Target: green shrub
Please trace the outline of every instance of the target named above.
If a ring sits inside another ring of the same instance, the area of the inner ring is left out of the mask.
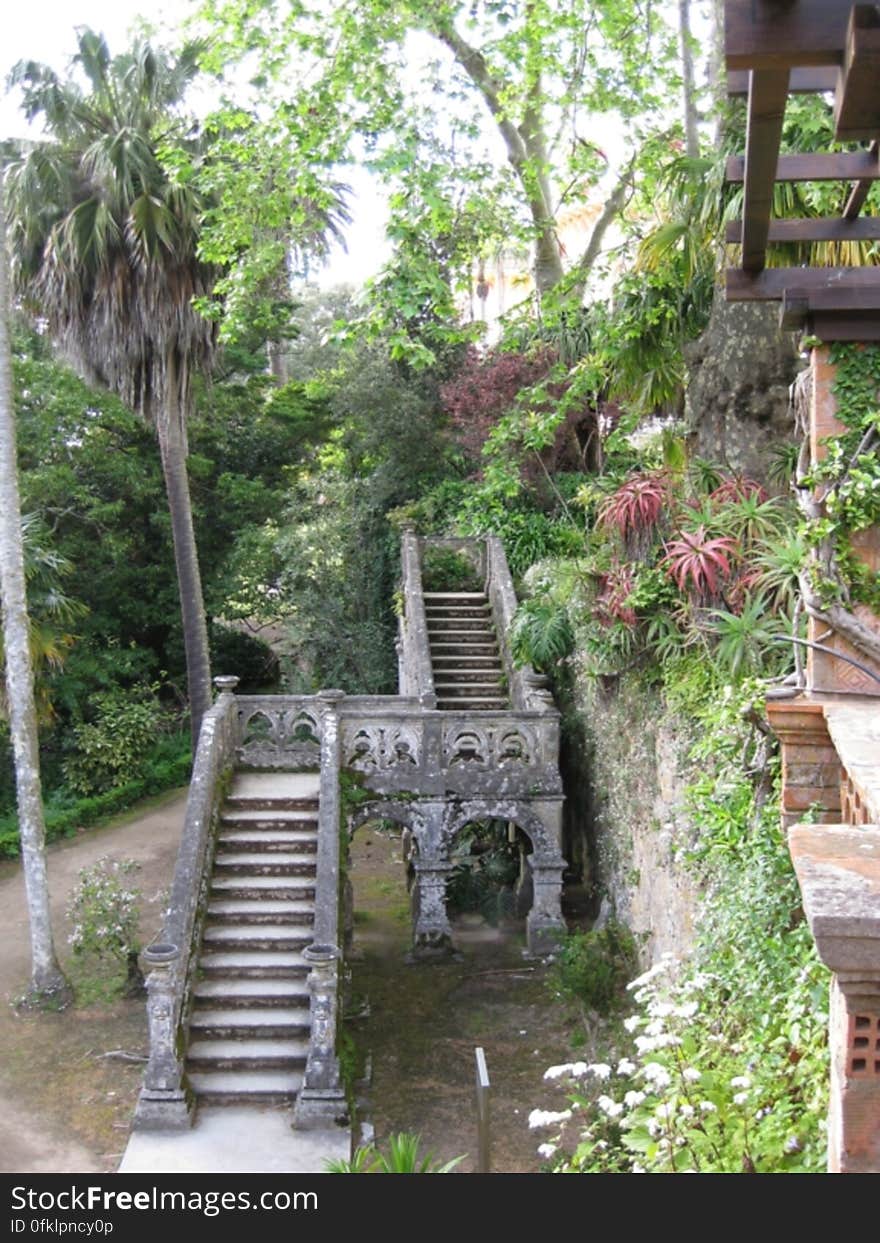
[[[583,1005],[589,1010],[605,1015],[611,1013],[622,1000],[627,982],[631,977],[637,961],[636,942],[630,930],[618,921],[610,920],[602,929],[571,933],[566,938],[550,973],[550,987],[557,994]]]
[[[243,693],[267,689],[275,686],[279,678],[279,664],[278,657],[267,643],[255,635],[212,622],[210,630],[211,665],[215,671],[240,678],[239,691]]]
[[[575,636],[565,607],[552,599],[536,597],[523,602],[517,609],[510,632],[510,644],[514,662],[519,666],[531,664],[538,671],[547,672],[572,652],[575,645]]]
[[[483,590],[483,585],[472,561],[465,555],[454,550],[429,546],[425,549],[422,560],[422,582],[424,591],[449,591],[474,592]]]
[[[76,793],[91,796],[120,786],[142,774],[146,757],[161,729],[162,710],[153,693],[144,687],[133,691],[113,690],[97,694],[94,700],[95,720],[75,726],[73,730],[73,750],[63,766],[66,783]]]
[[[406,1174],[449,1173],[464,1159],[466,1154],[458,1156],[443,1164],[436,1160],[433,1152],[420,1153],[421,1136],[406,1133],[390,1135],[388,1154],[383,1153],[373,1144],[359,1146],[351,1160],[340,1159],[328,1160],[325,1164],[326,1173],[402,1173]]]

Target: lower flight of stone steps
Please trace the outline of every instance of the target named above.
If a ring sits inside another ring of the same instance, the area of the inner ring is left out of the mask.
[[[299,1070],[274,1070],[252,1071],[234,1070],[230,1071],[206,1071],[188,1073],[188,1081],[200,1102],[207,1105],[288,1105],[293,1103],[302,1085],[303,1073]]]
[[[301,1085],[310,1034],[309,964],[302,955],[313,936],[318,820],[318,773],[238,773],[222,809],[197,974],[193,990],[185,1066],[188,1081],[201,1103],[292,1103]]]

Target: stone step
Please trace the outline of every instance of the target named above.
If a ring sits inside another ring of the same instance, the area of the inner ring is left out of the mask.
[[[507,695],[501,680],[473,682],[435,681],[435,688],[438,698],[451,698],[502,699],[506,701]]]
[[[426,601],[430,600],[447,601],[451,602],[486,599],[486,594],[484,591],[472,592],[445,592],[423,591],[423,597]]]
[[[247,852],[238,850],[216,854],[214,864],[216,878],[232,875],[243,876],[292,876],[297,875],[314,877],[316,869],[315,854],[311,853],[278,851],[274,852]]]
[[[491,625],[491,616],[488,605],[484,606],[463,606],[456,608],[426,608],[426,618],[429,628],[437,621],[443,622],[460,620],[471,621],[478,621]]]
[[[230,925],[257,924],[311,925],[314,917],[314,902],[306,899],[291,899],[287,900],[257,899],[220,899],[210,901],[207,908],[207,917],[216,924]]]
[[[308,1049],[308,1040],[301,1038],[287,1040],[259,1039],[207,1040],[199,1039],[191,1041],[186,1060],[187,1069],[197,1071],[215,1070],[231,1072],[269,1070],[294,1070],[305,1065]]]
[[[203,945],[206,950],[222,949],[235,950],[263,949],[268,950],[300,950],[312,940],[311,928],[293,925],[268,923],[252,925],[247,924],[235,925],[209,923],[204,930]]]
[[[470,698],[461,696],[447,699],[437,698],[437,709],[443,711],[461,712],[466,711],[476,712],[489,711],[506,711],[508,707],[507,699],[492,699]]]
[[[288,899],[313,902],[315,894],[315,876],[297,875],[270,876],[246,874],[219,877],[213,876],[210,894],[211,899],[282,901]]]
[[[219,834],[217,855],[244,850],[258,852],[292,851],[301,854],[315,854],[317,849],[317,833],[298,833],[287,830],[259,829],[237,829]]]
[[[432,664],[440,669],[459,667],[477,671],[486,670],[502,669],[500,654],[496,651],[477,656],[464,656],[456,649],[435,652],[432,657]]]
[[[499,650],[495,642],[482,644],[453,644],[432,646],[431,651],[432,666],[439,656],[457,660],[480,659],[489,659],[496,662],[500,659]]]
[[[289,950],[279,951],[265,950],[238,950],[225,952],[202,952],[198,965],[205,978],[214,977],[257,979],[289,979],[296,975],[305,976],[311,968],[300,952]]]
[[[190,1039],[195,1040],[233,1040],[256,1039],[289,1040],[308,1036],[310,1029],[310,1013],[309,1006],[300,1007],[276,1006],[268,1009],[240,1008],[197,1009],[193,1013],[190,1023]]]
[[[249,1072],[198,1072],[189,1075],[189,1082],[197,1097],[205,1104],[245,1104],[278,1105],[291,1103],[302,1086],[302,1072],[292,1071],[253,1071]]]
[[[275,811],[247,806],[230,810],[227,805],[221,812],[220,822],[224,827],[235,828],[285,828],[293,831],[316,832],[318,823],[318,808],[306,809],[280,809]]]
[[[231,811],[247,810],[284,813],[285,812],[317,815],[318,799],[308,798],[299,799],[245,796],[236,796],[230,792],[224,803],[224,809]]]
[[[203,1009],[239,1009],[251,1011],[255,1014],[279,1009],[309,1007],[309,992],[305,977],[291,979],[220,977],[198,980],[193,987],[194,1014]]]
[[[475,693],[485,691],[495,694],[501,693],[504,686],[500,677],[494,678],[488,677],[484,671],[461,671],[443,670],[435,671],[434,688],[438,695],[443,693],[450,694],[459,692]],[[443,680],[438,680],[437,674],[441,675]]]
[[[451,617],[449,618],[427,618],[427,627],[429,639],[440,635],[447,637],[457,634],[470,635],[476,634],[494,636],[494,629],[488,619]]]
[[[434,669],[434,682],[435,690],[439,693],[443,688],[445,679],[449,679],[449,684],[459,686],[484,687],[489,684],[500,694],[503,689],[503,672],[499,670],[496,677],[488,678],[485,670],[460,670]]]
[[[246,773],[239,772],[234,775],[228,798],[236,800],[253,799],[287,800],[296,803],[307,801],[317,802],[320,790],[320,778],[317,772],[300,773],[280,772],[268,772]]]

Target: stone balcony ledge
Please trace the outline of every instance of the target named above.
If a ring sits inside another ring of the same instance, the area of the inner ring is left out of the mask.
[[[822,962],[843,979],[855,976],[862,980],[875,979],[880,988],[880,825],[844,826],[833,823],[793,826],[789,833],[789,845],[803,898],[804,909]]]

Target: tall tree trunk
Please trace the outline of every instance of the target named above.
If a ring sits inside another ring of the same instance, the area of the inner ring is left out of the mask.
[[[690,23],[690,0],[678,0],[680,49],[682,72],[683,112],[686,143],[686,152],[689,158],[697,159],[699,155],[698,117]]]
[[[468,44],[448,19],[435,17],[429,20],[429,28],[448,47],[482,96],[505,144],[508,158],[524,193],[535,229],[534,275],[538,296],[543,296],[557,285],[564,275],[549,184],[542,117],[540,113],[540,84],[536,81],[523,123],[519,128],[510,117],[503,102],[501,84],[494,79],[482,51]]]
[[[159,412],[157,427],[171,526],[180,600],[190,706],[193,753],[196,749],[203,717],[211,706],[211,675],[207,627],[192,516],[191,500],[186,466],[187,450],[185,422],[177,360],[171,350],[167,368],[165,409]]]
[[[20,839],[32,951],[31,1003],[67,1005],[72,993],[58,963],[52,934],[45,850],[45,830],[40,778],[37,721],[34,697],[22,541],[10,351],[8,332],[9,291],[3,194],[3,170],[0,166],[0,597],[2,604],[8,714],[14,755]]]

